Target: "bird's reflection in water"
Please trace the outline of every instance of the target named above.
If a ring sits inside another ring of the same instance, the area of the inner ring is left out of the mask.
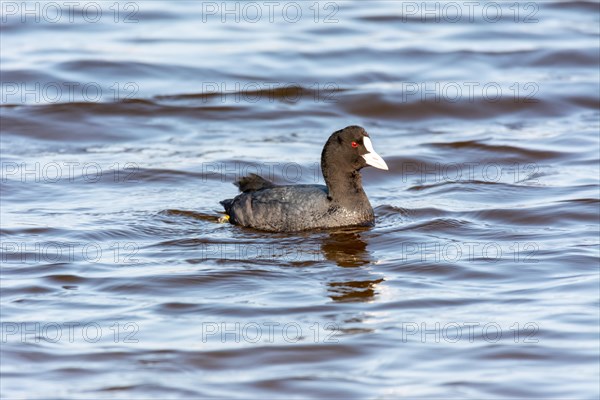
[[[338,266],[346,268],[357,268],[368,264],[374,260],[371,255],[367,250],[367,244],[361,237],[361,233],[366,231],[370,228],[354,228],[331,232],[324,240],[322,244],[322,252],[328,260],[335,262]],[[328,283],[329,289],[329,295],[332,300],[340,302],[353,302],[368,301],[372,300],[377,293],[377,285],[385,280],[381,278],[374,280],[354,280]],[[358,276],[363,271],[356,271]]]

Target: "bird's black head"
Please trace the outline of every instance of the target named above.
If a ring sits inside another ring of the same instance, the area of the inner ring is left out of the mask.
[[[368,133],[361,126],[349,126],[341,130],[334,132],[330,137],[324,147],[321,158],[321,164],[324,174],[328,171],[355,172],[366,166],[373,166],[380,169],[388,170],[387,164],[375,151]]]
[[[321,157],[321,167],[326,182],[331,192],[335,192],[337,188],[352,186],[362,190],[360,182],[360,176],[358,172],[362,168],[370,165],[380,169],[388,170],[388,166],[385,162],[375,151],[368,133],[361,126],[349,126],[333,133],[325,144]]]

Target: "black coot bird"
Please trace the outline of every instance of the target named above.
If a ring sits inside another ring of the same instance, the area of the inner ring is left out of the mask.
[[[236,184],[242,193],[233,199],[221,201],[227,215],[225,219],[234,224],[272,232],[289,232],[313,229],[361,225],[372,225],[374,221],[374,212],[362,187],[360,171],[363,167],[370,165],[380,169],[388,170],[387,164],[374,150],[368,133],[361,126],[349,126],[332,134],[324,146],[321,157],[321,169],[327,186],[319,185],[277,185],[257,175],[252,174],[239,180]]]

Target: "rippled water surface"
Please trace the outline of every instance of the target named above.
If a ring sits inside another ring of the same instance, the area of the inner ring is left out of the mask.
[[[1,46],[2,95],[1,116],[2,346],[0,390],[4,398],[590,398],[599,398],[599,386],[599,2],[588,1],[510,2],[430,3],[426,11],[422,2],[324,2],[240,3],[164,1],[52,3],[6,2],[2,3]],[[323,183],[318,164],[322,146],[331,132],[352,124],[364,125],[391,171],[363,169],[364,186],[377,215],[375,227],[289,234],[268,234],[219,223],[220,200],[236,195],[232,181],[252,171],[281,183]]]

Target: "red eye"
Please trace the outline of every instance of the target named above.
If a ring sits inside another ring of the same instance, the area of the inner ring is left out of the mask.
[[[354,148],[358,147],[358,143],[353,141],[351,144],[352,147]]]

